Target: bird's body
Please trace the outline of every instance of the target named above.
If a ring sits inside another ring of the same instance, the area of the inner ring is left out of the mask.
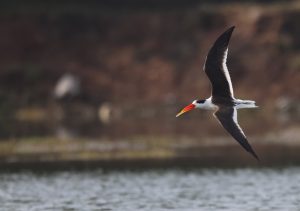
[[[204,103],[198,104],[197,105],[197,100],[194,101],[196,108],[208,110],[215,110],[219,108],[219,107],[226,106],[235,107],[236,109],[249,108],[255,108],[257,107],[255,103],[255,101],[249,100],[233,99],[232,101],[228,101],[225,99],[216,99],[213,101],[211,97],[204,100],[203,99]]]
[[[235,99],[233,92],[233,89],[228,69],[226,64],[228,51],[228,46],[231,35],[235,27],[231,27],[220,36],[215,42],[208,53],[204,67],[204,70],[208,77],[211,82],[212,88],[212,96],[207,99],[203,100],[195,100],[189,105],[185,107],[182,111],[177,114],[177,117],[186,112],[196,108],[200,109],[211,110],[215,110],[214,115],[225,129],[229,133],[231,134],[233,138],[239,142],[244,149],[250,153],[256,158],[258,159],[258,157],[248,142],[244,133],[240,127],[238,123],[237,116],[237,109],[248,108],[256,108],[255,101],[249,100],[245,100]]]

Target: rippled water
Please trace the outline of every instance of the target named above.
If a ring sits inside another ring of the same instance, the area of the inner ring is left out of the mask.
[[[70,171],[50,173],[34,173],[30,172],[0,173],[0,198],[1,210],[82,210],[160,210],[260,210],[298,210],[300,206],[300,168],[287,168],[285,169],[245,169],[223,170],[219,169],[193,170],[176,170],[172,169],[164,170],[130,171],[106,171],[98,170],[81,172],[77,171]]]

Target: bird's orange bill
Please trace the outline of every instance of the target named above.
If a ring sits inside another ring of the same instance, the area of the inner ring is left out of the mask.
[[[187,106],[180,111],[176,116],[177,117],[183,114],[184,113],[185,113],[194,109],[195,107],[195,105],[193,104],[191,104]]]

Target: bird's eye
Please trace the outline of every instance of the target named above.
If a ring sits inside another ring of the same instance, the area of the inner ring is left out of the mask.
[[[199,104],[202,104],[206,101],[204,100],[197,100],[196,102]]]

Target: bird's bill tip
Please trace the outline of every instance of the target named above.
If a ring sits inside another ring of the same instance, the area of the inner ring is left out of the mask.
[[[183,114],[194,109],[195,107],[195,105],[193,104],[191,104],[187,106],[180,111],[176,116],[177,117],[178,117]]]

